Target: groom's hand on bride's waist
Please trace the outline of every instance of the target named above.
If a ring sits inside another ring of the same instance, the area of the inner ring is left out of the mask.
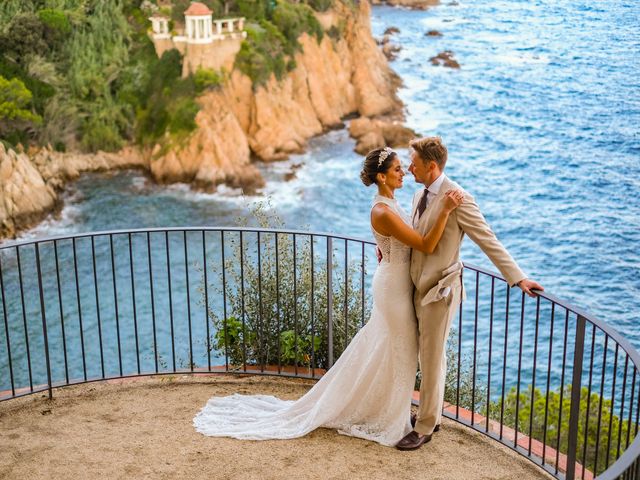
[[[533,280],[529,279],[522,279],[517,285],[520,289],[528,295],[532,297],[538,296],[532,291],[535,290],[544,291],[544,288],[540,284]]]

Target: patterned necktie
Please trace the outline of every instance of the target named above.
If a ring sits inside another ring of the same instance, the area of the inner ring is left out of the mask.
[[[425,187],[422,197],[420,199],[417,209],[418,214],[418,218],[420,218],[426,209],[428,201],[428,191]]]

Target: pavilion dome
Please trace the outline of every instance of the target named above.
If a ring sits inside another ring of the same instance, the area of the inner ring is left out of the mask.
[[[209,15],[213,13],[206,5],[200,2],[192,2],[188,9],[184,13],[185,16],[204,16]]]

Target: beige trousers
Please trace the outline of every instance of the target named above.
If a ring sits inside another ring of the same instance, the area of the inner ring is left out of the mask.
[[[452,320],[461,302],[461,288],[453,288],[449,296],[422,306],[422,298],[416,290],[414,294],[414,302],[419,325],[419,355],[420,367],[422,375],[420,391],[420,401],[414,430],[422,435],[432,434],[435,426],[441,423],[447,365],[446,360],[446,345]]]

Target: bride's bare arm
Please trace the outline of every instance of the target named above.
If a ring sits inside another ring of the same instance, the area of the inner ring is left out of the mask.
[[[374,229],[379,233],[386,236],[392,236],[409,246],[422,252],[428,254],[433,253],[443,233],[450,213],[462,203],[463,199],[463,192],[459,190],[451,190],[446,193],[442,208],[434,224],[424,236],[409,226],[394,212],[384,204],[380,203],[374,206],[371,213],[371,221]]]

